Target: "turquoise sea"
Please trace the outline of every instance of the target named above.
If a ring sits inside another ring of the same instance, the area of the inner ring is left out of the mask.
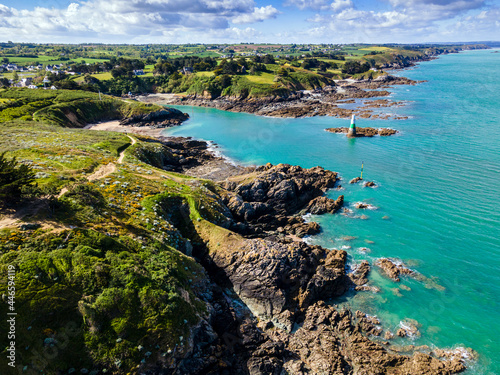
[[[350,205],[361,200],[379,208],[363,212],[354,209],[355,215],[366,214],[367,220],[339,215],[327,215],[311,218],[322,224],[323,232],[308,241],[330,248],[347,248],[352,264],[366,258],[372,263],[378,257],[392,257],[400,259],[444,288],[433,289],[432,285],[406,278],[398,285],[381,276],[374,267],[370,281],[381,289],[382,293],[361,292],[334,302],[377,315],[385,327],[395,329],[404,318],[416,319],[421,325],[421,338],[394,341],[403,345],[433,345],[445,348],[471,347],[479,353],[479,360],[470,367],[466,374],[500,374],[500,63],[500,54],[488,49],[441,56],[438,60],[421,63],[417,68],[396,73],[413,79],[428,81],[415,86],[401,86],[391,89],[391,99],[409,101],[405,107],[383,109],[397,114],[410,116],[409,120],[358,120],[358,126],[389,127],[400,130],[402,134],[392,137],[348,140],[345,136],[324,132],[327,127],[346,126],[350,121],[336,118],[279,119],[201,108],[181,107],[192,116],[185,125],[165,131],[170,135],[189,136],[216,142],[224,155],[244,164],[287,163],[310,167],[318,165],[340,173],[345,190],[328,193],[334,199],[341,193]],[[359,175],[362,160],[364,164],[364,179],[375,181],[380,186],[375,189],[349,185],[348,180]],[[364,254],[359,250],[366,246],[370,252]],[[355,236],[354,240],[346,241],[344,236]]]

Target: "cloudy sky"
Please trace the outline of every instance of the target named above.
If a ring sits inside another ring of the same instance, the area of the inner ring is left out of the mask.
[[[293,43],[380,43],[397,42],[402,43],[500,40],[500,0],[80,0],[0,0],[0,41],[31,42],[58,42],[73,43],[90,42],[113,43],[234,43],[242,42]]]

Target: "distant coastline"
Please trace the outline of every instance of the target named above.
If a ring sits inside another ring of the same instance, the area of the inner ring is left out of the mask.
[[[404,77],[394,76],[383,72],[374,78],[350,78],[333,81],[333,84],[311,90],[298,90],[286,95],[278,95],[258,97],[230,96],[219,96],[214,98],[205,93],[203,95],[195,94],[188,95],[155,93],[139,96],[137,100],[148,103],[153,103],[161,105],[182,105],[214,108],[227,111],[249,113],[263,116],[293,118],[320,116],[329,116],[341,118],[350,118],[354,113],[358,118],[369,119],[390,119],[405,120],[407,116],[398,116],[373,111],[373,109],[387,108],[395,106],[404,106],[404,102],[393,101],[385,98],[391,94],[387,89],[395,85],[413,85],[421,83]],[[441,53],[429,54],[384,64],[382,69],[393,70],[401,70],[412,67],[421,62],[437,59],[440,55],[460,52],[479,48],[487,50],[487,46],[464,46],[459,50],[445,50]],[[351,108],[346,108],[345,104],[354,103]]]

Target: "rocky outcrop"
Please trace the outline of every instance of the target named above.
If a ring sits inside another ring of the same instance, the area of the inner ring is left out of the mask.
[[[305,213],[309,213],[319,215],[326,213],[334,213],[338,211],[342,207],[344,203],[344,196],[340,195],[336,200],[331,199],[324,196],[317,197],[310,201],[304,211]]]
[[[128,117],[125,118],[120,121],[120,125],[147,126],[155,128],[161,128],[175,126],[180,124],[188,119],[189,115],[178,110],[173,108],[165,108],[165,109],[153,112],[146,114],[141,114]]]
[[[387,258],[381,258],[376,261],[376,265],[392,280],[398,282],[400,281],[400,275],[411,275],[409,276],[415,275],[415,271],[408,268],[402,262],[394,260]]]
[[[144,372],[151,375],[161,370],[167,373],[190,374],[214,373],[223,374],[281,374],[286,372],[293,374],[315,373],[334,374],[451,374],[465,369],[462,357],[437,357],[426,353],[417,352],[411,356],[398,354],[370,340],[367,336],[379,336],[383,331],[377,318],[358,312],[355,319],[349,311],[339,311],[323,302],[341,295],[349,289],[372,290],[367,284],[370,265],[365,261],[353,266],[346,275],[347,253],[339,250],[329,250],[302,242],[276,241],[271,235],[264,238],[246,238],[203,219],[194,222],[182,233],[189,233],[193,254],[202,264],[213,282],[210,289],[202,291],[200,298],[208,303],[209,316],[193,329],[184,349],[169,357],[172,362],[162,363],[155,372]],[[209,193],[224,213],[229,228],[238,227],[242,231],[254,228],[275,229],[277,234],[302,234],[320,230],[317,223],[308,223],[293,214],[306,209],[316,212],[332,212],[342,205],[343,196],[334,201],[323,196],[324,192],[336,184],[338,175],[318,167],[309,169],[284,165],[266,165],[229,178],[218,188]],[[190,158],[187,145],[177,140],[165,140],[164,145],[182,160]],[[206,149],[195,141],[191,145],[204,155]],[[406,273],[391,262],[397,270],[392,272]],[[186,211],[184,217],[191,217]],[[193,161],[179,166],[190,165]]]
[[[356,177],[349,181],[350,184],[354,184],[359,182],[363,180],[361,177]]]
[[[289,373],[294,374],[312,373],[317,374],[417,374],[451,374],[460,372],[465,369],[463,360],[456,358],[442,361],[428,354],[417,352],[411,356],[405,355],[392,354],[383,347],[367,338],[360,332],[360,328],[353,324],[353,319],[350,312],[345,310],[339,311],[323,302],[319,302],[308,308],[303,324],[294,334],[275,337],[285,342],[285,346],[291,354],[283,366]]]
[[[304,212],[334,212],[340,208],[343,201],[343,196],[335,201],[321,196],[329,189],[335,186],[338,180],[337,174],[319,167],[309,169],[283,164],[275,165],[268,164],[257,168],[254,172],[229,179],[222,184],[229,192],[223,196],[223,201],[231,211],[236,220],[250,224],[256,233],[264,231],[275,231],[281,228],[280,233],[287,233],[302,236],[306,233],[310,234],[317,233],[319,226],[307,223],[302,218],[294,216],[300,211]]]
[[[354,285],[359,286],[357,287],[362,286],[368,283],[368,279],[367,277],[370,271],[370,266],[368,262],[369,261],[364,260],[358,265],[356,265],[352,266],[353,269],[351,273],[348,275]]]
[[[372,137],[377,135],[382,136],[388,136],[397,134],[398,132],[397,130],[386,128],[382,128],[378,129],[369,127],[356,127],[356,133],[355,137]],[[335,133],[347,134],[350,128],[344,127],[339,127],[337,128],[330,128],[324,129],[328,132]]]
[[[163,97],[159,94],[138,98],[142,101],[161,104],[190,105],[215,108],[226,111],[251,113],[263,116],[299,118],[297,117],[324,116],[331,116],[343,118],[350,118],[354,113],[360,118],[388,118],[401,119],[405,117],[375,113],[370,109],[375,108],[388,107],[402,104],[386,101],[374,100],[371,106],[369,101],[353,109],[343,108],[340,104],[345,104],[346,100],[354,99],[370,99],[391,95],[388,90],[373,90],[373,88],[389,87],[390,84],[401,84],[414,82],[397,77],[378,80],[368,80],[358,81],[354,80],[340,81],[336,84],[313,90],[288,92],[284,94],[265,97],[233,97],[223,96],[215,98],[205,95],[176,96],[168,93]],[[364,90],[365,86],[368,90]]]
[[[366,314],[358,310],[356,312],[356,316],[360,329],[368,335],[375,336],[380,336],[383,330],[381,326],[380,327],[381,322],[377,317]]]
[[[396,335],[400,337],[420,337],[420,332],[418,328],[421,326],[416,320],[410,319],[404,319],[406,320],[400,322],[400,328],[397,330]]]
[[[308,245],[302,242],[292,242],[287,244],[274,241],[258,239],[247,239],[228,234],[227,240],[215,244],[206,232],[200,236],[209,242],[209,251],[203,255],[204,261],[217,279],[226,281],[256,317],[270,321],[284,329],[290,331],[297,315],[314,302],[331,298],[343,294],[349,286],[348,280],[345,275],[345,264],[347,255],[344,251],[334,250],[327,250],[321,247]]]

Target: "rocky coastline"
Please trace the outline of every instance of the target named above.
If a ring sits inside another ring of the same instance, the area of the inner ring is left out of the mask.
[[[189,118],[188,114],[174,108],[164,108],[164,109],[148,113],[149,114],[142,114],[126,117],[120,120],[119,124],[124,126],[133,125],[134,127],[138,127],[163,128],[168,127],[177,126],[181,124]]]
[[[368,277],[371,267],[367,260],[353,267],[347,268],[347,253],[342,250],[331,250],[301,242],[300,237],[319,232],[318,223],[305,222],[301,215],[307,212],[318,214],[336,212],[342,209],[344,198],[341,194],[337,199],[327,198],[323,193],[340,185],[338,174],[318,167],[308,169],[284,164],[253,167],[236,166],[213,154],[207,143],[185,138],[159,138],[163,146],[160,168],[202,178],[211,178],[212,184],[208,191],[220,215],[213,217],[207,212],[205,220],[192,222],[183,231],[186,241],[185,253],[195,258],[205,268],[207,283],[198,291],[198,298],[208,306],[207,314],[191,332],[183,347],[170,355],[167,361],[145,370],[146,374],[310,374],[453,374],[465,370],[466,359],[474,355],[470,349],[462,348],[463,354],[427,347],[411,348],[400,353],[399,347],[389,344],[392,336],[413,335],[412,326],[406,325],[406,331],[389,332],[378,319],[359,311],[355,313],[328,303],[349,290],[365,293],[377,292],[377,288],[369,285]],[[378,267],[384,267],[391,278],[414,274],[382,260]],[[179,217],[190,217],[189,207],[181,203],[178,208]],[[371,338],[380,336],[384,330],[384,340]]]
[[[360,118],[369,119],[406,119],[406,116],[398,116],[375,112],[374,109],[405,105],[404,103],[379,98],[389,96],[391,92],[384,90],[394,85],[414,85],[420,82],[401,77],[383,75],[371,80],[355,80],[349,79],[336,81],[334,85],[326,86],[320,89],[299,91],[287,96],[280,96],[253,98],[230,97],[226,96],[215,98],[197,95],[180,96],[173,94],[154,94],[138,97],[137,100],[148,103],[168,105],[186,105],[208,107],[233,112],[244,112],[262,116],[296,118],[318,116],[329,116],[341,118],[349,118],[354,114]],[[345,104],[351,104],[353,99],[359,100],[352,108],[347,108]]]

